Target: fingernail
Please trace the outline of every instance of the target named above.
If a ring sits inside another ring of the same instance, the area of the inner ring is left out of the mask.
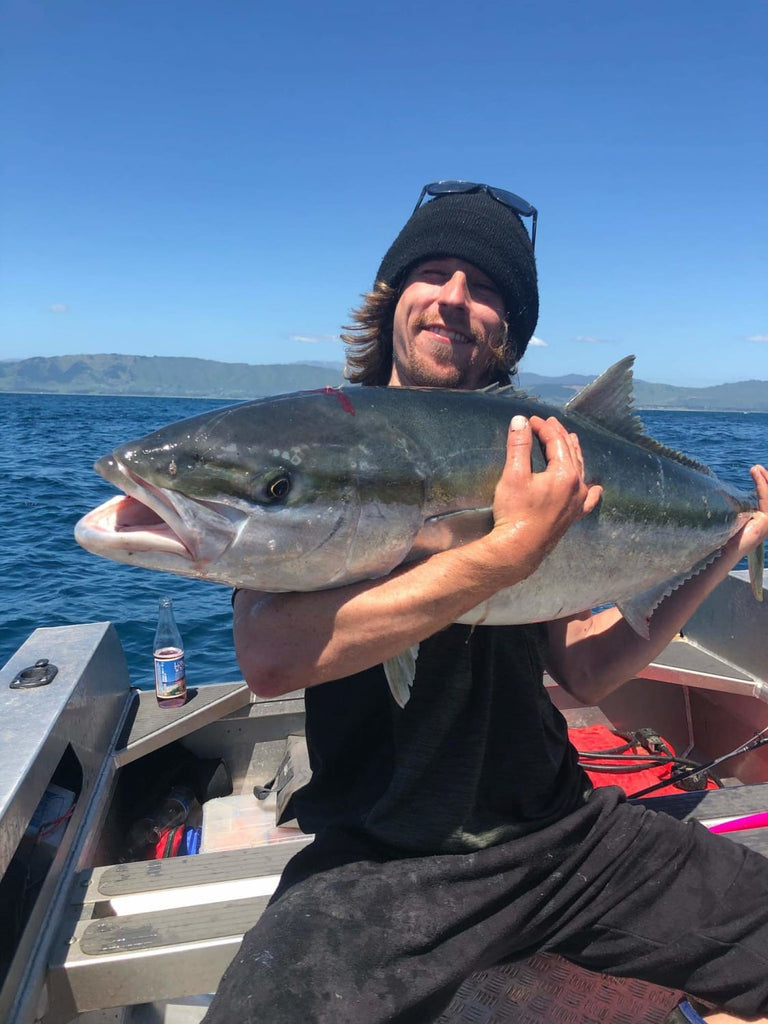
[[[511,423],[511,429],[516,430],[520,430],[524,429],[528,424],[527,418],[521,415],[517,415],[512,418]]]

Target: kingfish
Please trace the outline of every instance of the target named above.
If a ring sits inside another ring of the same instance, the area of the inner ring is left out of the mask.
[[[483,602],[457,621],[485,625],[546,621],[615,603],[634,630],[647,638],[650,619],[660,600],[712,561],[755,510],[754,498],[723,485],[707,467],[649,437],[633,409],[631,355],[610,368],[561,408],[552,408],[511,388],[465,391],[401,388],[331,388],[267,398],[203,413],[122,445],[96,463],[95,470],[124,492],[85,515],[76,526],[75,537],[86,550],[121,562],[264,592],[317,591],[388,575],[395,567],[474,540],[493,528],[492,497],[504,463],[509,422],[514,415],[555,416],[581,440],[587,482],[603,485],[598,508],[572,526],[531,576]],[[404,706],[414,672],[416,647],[384,665],[394,697]],[[754,592],[761,598],[763,549],[749,558]],[[534,439],[533,470],[546,467],[540,444]]]

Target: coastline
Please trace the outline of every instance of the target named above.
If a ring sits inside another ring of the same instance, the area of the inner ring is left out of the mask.
[[[133,392],[35,390],[4,389],[0,386],[0,395],[67,398],[151,399],[170,399],[182,401],[213,401],[233,404],[290,393],[286,391],[274,391],[235,396],[220,394],[150,392],[139,391]],[[715,407],[710,405],[705,406],[663,405],[644,403],[639,403],[635,400],[634,409],[639,414],[647,412],[691,413],[741,415],[768,415],[768,408],[744,408],[732,406]],[[545,396],[539,396],[544,403],[557,407],[566,404]],[[344,385],[351,387],[356,385]]]

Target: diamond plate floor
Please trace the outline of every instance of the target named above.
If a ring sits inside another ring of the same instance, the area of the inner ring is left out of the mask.
[[[438,1024],[663,1024],[670,1012],[683,998],[682,993],[632,979],[618,979],[579,968],[553,954],[541,953],[523,961],[502,965],[474,974],[460,988],[447,1011],[439,1019]]]

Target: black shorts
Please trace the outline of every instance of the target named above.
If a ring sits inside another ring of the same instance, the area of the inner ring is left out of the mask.
[[[314,1024],[423,1024],[438,1017],[468,974],[508,959],[522,959],[537,951],[555,952],[586,968],[679,989],[744,1016],[768,1011],[768,860],[694,822],[685,823],[626,802],[618,788],[597,789],[583,808],[540,832],[471,853],[404,858],[349,831],[325,833],[290,861],[271,904],[249,934],[224,976],[205,1023]]]

